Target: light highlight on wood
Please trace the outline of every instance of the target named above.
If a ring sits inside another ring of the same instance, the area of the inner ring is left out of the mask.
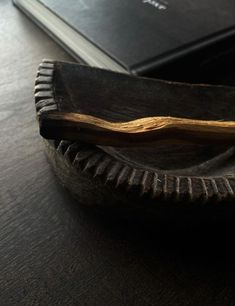
[[[45,137],[61,138],[71,140],[81,140],[95,144],[117,146],[131,146],[152,145],[157,142],[180,143],[203,143],[226,144],[235,144],[235,121],[210,121],[171,117],[150,117],[137,119],[132,121],[122,122],[112,122],[98,118],[93,116],[76,113],[49,112],[43,114],[43,109],[40,117],[39,115],[42,134]]]

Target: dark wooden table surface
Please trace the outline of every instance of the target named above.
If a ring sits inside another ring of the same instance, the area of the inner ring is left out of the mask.
[[[33,99],[33,89],[36,70],[42,58],[71,59],[49,38],[6,0],[0,0],[0,157],[0,305],[169,305],[235,305],[235,271],[234,232],[233,221],[229,224],[218,224],[208,227],[179,230],[168,229],[168,225],[152,230],[140,223],[102,216],[82,207],[71,198],[57,182],[43,153],[43,145],[38,133],[38,128],[35,118]]]

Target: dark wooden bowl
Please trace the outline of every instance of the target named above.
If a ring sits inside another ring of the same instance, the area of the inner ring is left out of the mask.
[[[138,211],[144,214],[161,216],[160,211],[167,215],[181,215],[183,210],[186,220],[190,214],[205,215],[217,212],[219,217],[227,209],[233,207],[232,203],[235,197],[235,188],[234,147],[222,145],[160,145],[154,148],[125,148],[105,147],[87,144],[79,141],[58,140],[45,140],[47,155],[61,183],[83,204],[97,206],[115,207],[124,211]],[[71,106],[82,114],[86,114],[117,122],[131,120],[142,117],[157,116],[171,116],[189,118],[213,120],[235,120],[235,89],[231,87],[179,84],[144,78],[135,77],[71,63],[51,61],[46,60],[40,65],[36,81],[35,96],[37,112],[69,111]]]

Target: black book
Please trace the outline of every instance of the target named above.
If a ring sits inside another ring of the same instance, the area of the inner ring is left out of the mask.
[[[34,21],[45,30],[76,58],[90,65],[122,72],[126,72],[139,75],[156,75],[164,78],[164,70],[176,75],[175,79],[184,72],[194,74],[200,70],[206,71],[205,67],[215,67],[215,62],[219,59],[223,66],[225,60],[234,54],[235,42],[235,0],[71,0],[67,1],[61,0],[14,0],[15,4],[21,9]]]

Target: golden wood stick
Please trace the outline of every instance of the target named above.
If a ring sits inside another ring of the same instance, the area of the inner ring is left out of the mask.
[[[137,119],[132,121],[122,122],[112,122],[98,118],[93,116],[76,113],[51,112],[39,115],[41,131],[41,135],[46,138],[76,140],[81,140],[89,143],[112,146],[140,146],[145,145],[152,146],[158,142],[176,143],[225,144],[235,145],[235,121],[212,121],[170,117],[150,117]]]

